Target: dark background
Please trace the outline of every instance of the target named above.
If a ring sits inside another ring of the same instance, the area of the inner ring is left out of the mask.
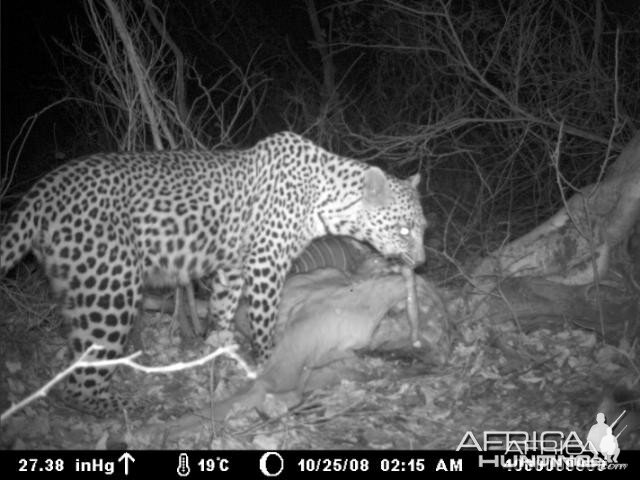
[[[555,146],[560,119],[589,135],[567,136],[563,146],[563,175],[577,187],[596,179],[608,148],[606,142],[589,140],[590,135],[607,141],[614,123],[615,30],[620,27],[618,104],[621,108],[613,153],[620,149],[640,124],[640,1],[602,1],[602,32],[597,49],[594,42],[595,1],[571,2],[547,0],[539,3],[538,31],[529,43],[539,64],[526,64],[520,78],[513,73],[511,63],[524,37],[502,28],[521,1],[458,0],[446,4],[465,49],[489,82],[508,97],[517,82],[520,94],[514,101],[542,122],[504,120],[517,116],[455,61],[451,39],[437,29],[436,23],[419,24],[411,10],[441,11],[445,4],[432,0],[404,2],[315,0],[323,33],[331,40],[338,101],[324,109],[323,68],[304,1],[235,1],[159,0],[154,3],[167,13],[167,29],[206,85],[213,85],[231,62],[241,68],[250,68],[266,80],[264,101],[257,111],[241,113],[256,118],[250,127],[233,137],[230,146],[245,146],[273,132],[290,128],[335,151],[374,162],[404,177],[420,170],[429,180],[420,188],[440,215],[455,215],[485,246],[488,234],[504,235],[505,229],[496,225],[515,225],[524,232],[555,210],[561,200],[548,154]],[[75,26],[87,51],[99,52],[81,0],[55,1],[13,0],[0,3],[2,22],[2,168],[15,163],[15,150],[7,157],[8,147],[28,117],[63,96],[89,95],[90,79],[75,59],[62,51],[72,43],[71,26]],[[87,153],[118,149],[103,133],[88,105],[69,102],[43,113],[28,136],[9,189],[1,200],[4,212],[40,175],[69,159]],[[576,58],[576,51],[592,62],[594,49],[598,54],[598,71]],[[204,144],[216,144],[216,131],[205,128]],[[137,12],[144,12],[142,0],[129,2]],[[191,79],[188,101],[196,95]],[[138,149],[153,147],[143,143]]]

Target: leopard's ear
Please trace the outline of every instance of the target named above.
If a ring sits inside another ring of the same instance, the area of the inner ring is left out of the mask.
[[[416,189],[417,189],[421,179],[421,176],[419,172],[409,178],[410,183],[413,188]]]
[[[377,207],[381,207],[390,204],[393,199],[393,195],[389,187],[387,177],[383,171],[377,167],[370,167],[364,172],[363,191],[363,202],[367,205]]]

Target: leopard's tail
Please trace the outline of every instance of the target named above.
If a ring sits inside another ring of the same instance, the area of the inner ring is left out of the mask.
[[[37,204],[33,198],[24,200],[14,209],[6,223],[0,226],[0,278],[4,277],[8,271],[16,265],[33,247],[33,243],[38,230],[39,218],[38,211],[36,207]]]

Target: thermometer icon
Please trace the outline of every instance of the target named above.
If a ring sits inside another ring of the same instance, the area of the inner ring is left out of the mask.
[[[186,453],[182,453],[180,454],[179,455],[179,460],[178,465],[177,472],[179,476],[184,477],[188,476],[190,473],[190,469],[188,460],[188,456]]]

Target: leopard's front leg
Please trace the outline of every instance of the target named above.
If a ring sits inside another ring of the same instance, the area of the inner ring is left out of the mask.
[[[233,343],[235,328],[233,321],[242,296],[244,285],[244,280],[241,272],[236,270],[222,269],[214,273],[211,278],[211,294],[209,298],[209,315],[213,320],[213,324],[216,329],[215,335],[218,337],[218,344],[223,345]]]
[[[274,347],[279,305],[288,265],[275,265],[262,261],[249,259],[247,276],[248,280],[244,290],[248,298],[248,315],[250,323],[252,345],[257,363],[262,364],[268,360]]]

